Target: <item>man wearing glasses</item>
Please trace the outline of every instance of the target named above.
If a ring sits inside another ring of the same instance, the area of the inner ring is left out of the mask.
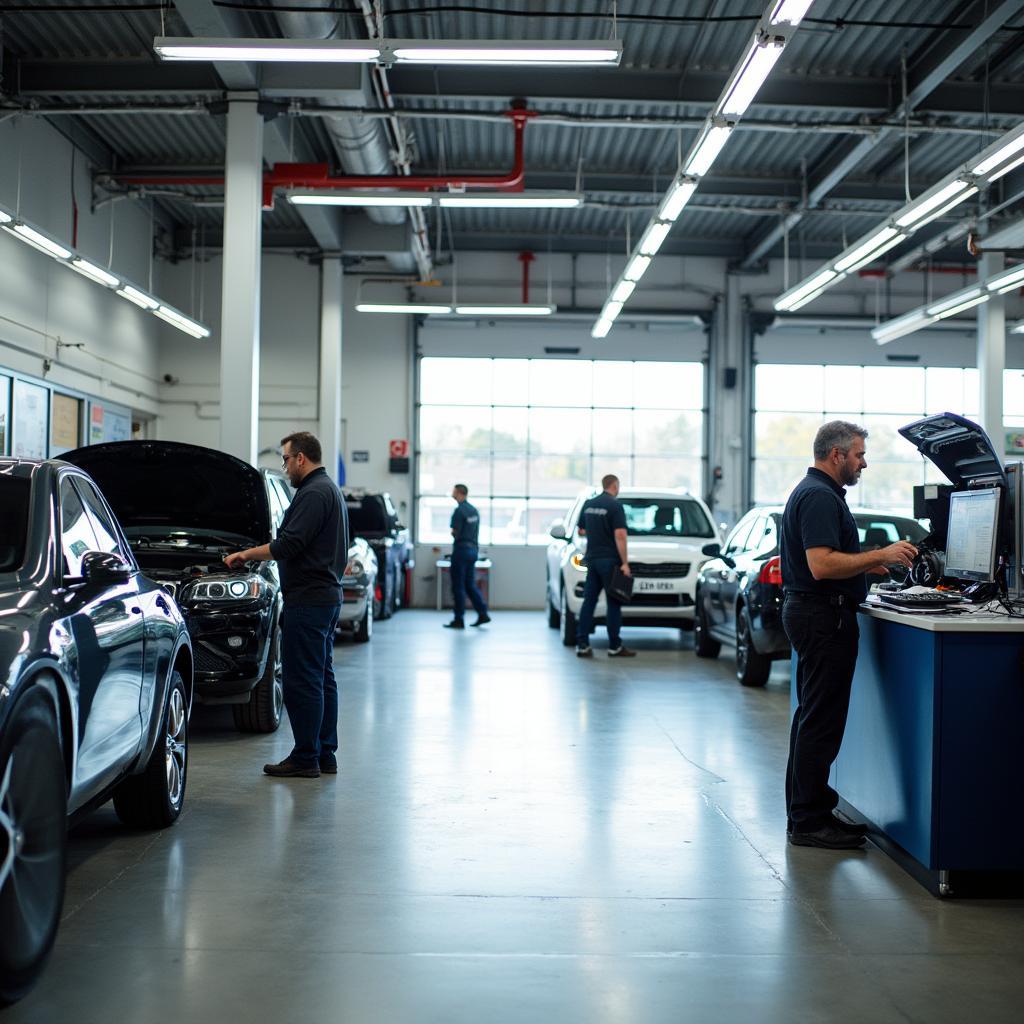
[[[240,568],[248,561],[277,560],[284,603],[282,626],[282,666],[284,698],[295,741],[293,750],[282,762],[264,765],[265,774],[282,777],[318,778],[321,773],[336,774],[338,691],[333,669],[333,647],[341,600],[341,581],[348,558],[349,537],[347,511],[339,490],[321,465],[322,451],[320,441],[309,432],[296,432],[282,439],[282,465],[296,494],[286,512],[276,539],[269,544],[227,555],[224,560],[230,568]]]

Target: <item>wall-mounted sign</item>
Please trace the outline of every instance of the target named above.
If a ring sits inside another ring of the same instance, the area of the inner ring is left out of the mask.
[[[409,443],[407,439],[394,439],[389,442],[389,458],[396,459],[408,458],[409,454]]]
[[[1024,432],[1012,431],[1005,431],[1005,438],[1004,453],[1007,455],[1012,455],[1024,460]]]
[[[11,378],[0,374],[0,456],[7,453],[7,440],[9,428],[10,396],[10,388]]]
[[[352,453],[352,463],[369,463],[369,450],[354,450]]]
[[[12,435],[14,456],[19,458],[42,459],[47,458],[47,447],[49,419],[48,391],[44,387],[21,380],[15,380],[13,391]]]
[[[99,444],[103,442],[104,406],[98,402],[93,402],[91,406],[89,437],[89,444]]]
[[[81,399],[54,392],[52,400],[51,455],[56,456],[80,446],[81,426]]]

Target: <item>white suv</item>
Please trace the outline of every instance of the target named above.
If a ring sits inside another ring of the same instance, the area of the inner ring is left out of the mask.
[[[623,488],[618,495],[626,514],[629,560],[635,582],[633,600],[622,608],[624,625],[671,626],[688,630],[693,628],[695,587],[699,566],[708,559],[700,550],[707,544],[722,541],[706,503],[686,490]],[[568,647],[576,644],[576,626],[582,603],[587,570],[583,563],[587,541],[576,532],[583,503],[599,491],[591,490],[580,494],[563,520],[556,520],[549,531],[554,539],[548,548],[546,602],[549,627],[560,628],[563,643]],[[596,607],[595,623],[604,623],[607,608],[603,592]]]

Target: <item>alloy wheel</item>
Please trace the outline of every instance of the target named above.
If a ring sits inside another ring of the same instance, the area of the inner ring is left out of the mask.
[[[187,751],[187,717],[184,699],[180,689],[176,686],[172,691],[168,707],[166,727],[166,752],[165,759],[167,778],[167,792],[168,800],[175,809],[179,807],[183,798]]]

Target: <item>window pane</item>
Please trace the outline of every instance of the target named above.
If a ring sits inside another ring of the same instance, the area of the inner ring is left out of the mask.
[[[975,420],[979,417],[980,403],[980,382],[979,371],[975,368],[964,368],[965,394],[965,402],[966,416]]]
[[[498,405],[527,405],[529,398],[529,361],[525,359],[493,359],[493,402]]]
[[[427,543],[442,543],[446,541],[451,541],[451,529],[450,524],[454,503],[450,497],[430,496],[419,498],[419,510],[417,535],[420,542]]]
[[[693,454],[700,454],[701,436],[701,412],[680,412],[672,410],[659,410],[641,411],[635,412],[635,443],[637,452]]]
[[[768,364],[757,366],[755,372],[755,410],[804,411],[817,411],[821,409],[824,390],[824,368],[819,365],[779,365]]]
[[[1004,369],[1003,388],[1004,419],[1024,417],[1024,372],[1018,369]]]
[[[493,498],[490,503],[488,535],[486,541],[481,534],[481,543],[504,544],[524,544],[526,539],[526,498]]]
[[[97,543],[91,525],[81,501],[69,478],[65,478],[60,485],[61,529],[61,543],[64,575],[80,577],[82,560],[87,552],[97,550]]]
[[[634,371],[635,393],[635,405],[639,408],[678,408],[700,409],[703,403],[701,376],[694,380],[693,364],[669,362],[636,362]]]
[[[423,452],[419,461],[420,493],[438,495],[449,494],[454,483],[463,483],[469,488],[471,499],[474,494],[490,494],[490,455],[470,452]]]
[[[910,512],[913,504],[912,487],[924,483],[924,469],[921,458],[915,452],[915,462],[895,463],[877,462],[869,465],[859,484],[848,491],[848,501],[851,506],[865,506],[876,509]]]
[[[551,541],[549,530],[554,520],[566,517],[567,511],[565,499],[537,499],[531,498],[527,504],[527,542],[534,545],[547,544]]]
[[[607,453],[619,453],[627,455],[633,451],[633,410],[598,408],[593,411],[592,443],[594,450]]]
[[[525,454],[503,453],[495,453],[493,460],[493,466],[491,492],[495,495],[525,495],[527,490],[527,459]]]
[[[634,460],[634,487],[667,487],[672,488],[685,487],[700,494],[700,479],[699,468],[693,465],[693,460],[678,458],[670,458],[646,456],[637,456]]]
[[[495,407],[493,415],[493,447],[495,451],[519,451],[526,452],[528,439],[528,411],[524,408],[511,408]]]
[[[794,487],[806,474],[809,459],[767,459],[757,458],[754,467],[754,501],[758,504],[783,504]]]
[[[866,457],[870,474],[873,462],[888,461],[919,461],[921,457],[916,448],[898,433],[898,429],[912,421],[914,417],[905,414],[889,416],[868,415],[863,418],[863,425],[869,430],[869,436],[866,440]]]
[[[926,379],[926,415],[933,415],[943,412],[951,412],[964,415],[968,405],[975,404],[967,400],[966,392],[967,377],[964,370],[960,368],[930,367],[925,369]]]
[[[917,367],[883,367],[864,367],[864,408],[866,412],[907,412],[919,415],[925,407],[924,384],[924,369]]]
[[[859,366],[825,366],[824,371],[825,384],[823,408],[863,409],[863,368]]]
[[[591,444],[591,411],[578,409],[531,408],[529,416],[530,420],[530,450],[532,454],[545,453],[556,453],[589,452]]]
[[[591,478],[589,455],[532,456],[529,463],[529,495],[540,497],[567,497],[574,496],[585,487],[589,486]]]
[[[599,361],[594,363],[593,385],[594,389],[594,404],[598,406],[611,406],[620,407],[633,405],[633,362]]]
[[[530,404],[536,406],[591,406],[593,390],[592,382],[593,364],[587,360],[530,360]]]
[[[105,552],[118,554],[124,557],[116,531],[107,512],[94,488],[84,480],[79,478],[75,480],[75,485],[86,508],[98,546],[97,550]]]
[[[476,450],[491,450],[491,407],[443,406],[425,406],[421,407],[420,424],[421,448],[424,452],[435,450],[455,450],[469,448]]]
[[[792,457],[804,460],[804,465],[809,465],[812,460],[813,441],[816,433],[823,421],[821,414],[775,413],[757,413],[754,420],[756,458],[760,460],[764,458]]]
[[[435,404],[489,404],[491,400],[492,367],[490,359],[437,358],[429,357],[421,360],[421,402]]]

